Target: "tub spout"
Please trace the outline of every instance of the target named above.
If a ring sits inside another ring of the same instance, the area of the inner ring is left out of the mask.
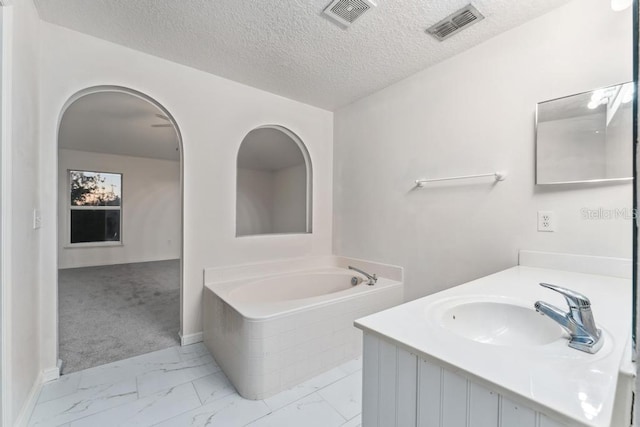
[[[368,280],[367,284],[371,286],[375,284],[377,281],[377,275],[375,274],[371,275],[366,272],[362,270],[352,266],[348,266],[349,269],[352,270],[356,271],[362,274],[367,277]]]

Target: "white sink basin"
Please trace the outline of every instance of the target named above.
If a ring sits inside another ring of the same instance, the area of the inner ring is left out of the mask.
[[[460,301],[449,301],[441,306],[436,315],[436,320],[442,328],[467,339],[481,343],[505,346],[539,346],[551,343],[563,337],[565,331],[550,319],[536,312],[533,307],[498,301],[470,301],[466,299]]]

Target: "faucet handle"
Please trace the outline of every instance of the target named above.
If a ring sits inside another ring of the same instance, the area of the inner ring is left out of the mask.
[[[591,304],[589,299],[584,295],[580,293],[566,288],[551,284],[545,283],[539,283],[540,286],[547,288],[562,294],[565,298],[570,308],[577,309],[583,309],[590,308]]]

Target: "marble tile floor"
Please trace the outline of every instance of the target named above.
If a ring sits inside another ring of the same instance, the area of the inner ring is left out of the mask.
[[[239,427],[243,426],[304,427],[360,426],[362,364],[361,359],[355,359],[268,399],[257,401],[247,400],[239,396],[202,343],[189,346],[170,348],[66,375],[43,386],[28,426],[98,427],[103,426],[177,426]]]

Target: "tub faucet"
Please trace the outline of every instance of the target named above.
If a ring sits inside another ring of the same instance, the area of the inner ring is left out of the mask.
[[[376,274],[371,275],[366,272],[362,270],[352,266],[348,266],[349,269],[352,270],[356,271],[362,274],[367,277],[368,281],[367,284],[370,286],[376,284],[377,280],[378,279]]]
[[[569,307],[569,312],[564,312],[558,308],[552,305],[542,301],[537,301],[534,306],[537,312],[549,317],[569,332],[571,337],[568,345],[573,348],[592,354],[597,352],[602,346],[604,342],[604,337],[599,329],[596,327],[591,308],[591,303],[587,297],[575,291],[551,284],[544,283],[540,283],[540,286],[556,291],[564,296]]]

